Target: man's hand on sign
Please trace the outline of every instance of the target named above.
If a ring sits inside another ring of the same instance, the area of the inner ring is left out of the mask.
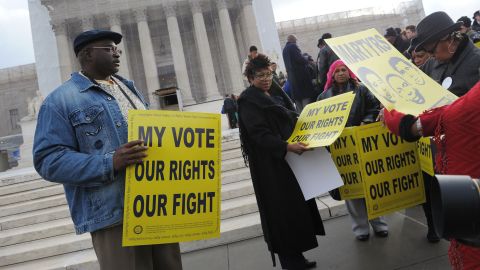
[[[113,156],[113,166],[115,171],[118,171],[128,166],[128,165],[142,163],[144,158],[148,156],[145,152],[149,147],[143,146],[144,142],[143,140],[135,140],[127,143],[118,148],[115,152]]]
[[[314,149],[312,148],[308,148],[308,144],[302,143],[303,142],[299,142],[295,143],[289,143],[287,146],[287,151],[295,153],[299,155],[306,151],[310,151]]]

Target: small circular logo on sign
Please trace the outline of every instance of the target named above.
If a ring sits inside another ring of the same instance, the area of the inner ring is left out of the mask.
[[[133,230],[135,234],[141,234],[143,231],[143,227],[139,225],[138,225],[134,227]]]

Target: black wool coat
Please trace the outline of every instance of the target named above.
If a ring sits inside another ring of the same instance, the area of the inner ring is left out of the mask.
[[[274,83],[270,91],[271,96],[267,96],[263,91],[251,85],[243,92],[238,100],[240,133],[243,150],[247,156],[260,214],[264,238],[271,252],[283,254],[304,252],[318,246],[316,235],[325,235],[324,228],[314,199],[306,201],[295,177],[285,159],[287,145],[286,141],[293,131],[297,116],[293,104],[286,94]],[[281,99],[285,106],[279,105],[275,100]]]
[[[464,42],[460,45],[450,62],[441,62],[433,58],[427,61],[421,68],[426,74],[438,83],[442,84],[443,80],[448,77],[452,77],[452,83],[448,90],[459,97],[467,93],[480,79],[480,49],[476,47],[467,37]]]
[[[287,42],[283,51],[283,57],[285,65],[288,75],[288,79],[290,83],[292,91],[292,95],[295,100],[300,100],[308,98],[314,98],[319,94],[315,92],[312,82],[311,74],[309,71],[308,61],[303,57],[301,52],[296,43]]]

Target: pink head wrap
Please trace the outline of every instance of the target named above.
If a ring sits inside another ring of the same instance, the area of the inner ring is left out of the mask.
[[[330,88],[334,81],[334,78],[333,78],[336,68],[340,66],[346,66],[343,61],[339,59],[332,63],[327,74],[327,81],[324,88],[324,91],[328,90]],[[347,67],[347,69],[349,73],[351,79],[357,80],[357,78],[355,74]]]

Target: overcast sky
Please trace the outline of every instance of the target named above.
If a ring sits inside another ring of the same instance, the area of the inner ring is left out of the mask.
[[[34,62],[34,58],[30,26],[28,10],[28,0],[0,0],[0,68],[26,64]],[[342,0],[338,1],[318,0],[271,0],[272,2],[276,21],[282,21],[301,18],[354,9],[382,6],[388,8],[392,8],[402,1],[394,0]],[[441,10],[445,11],[455,20],[464,15],[471,17],[474,11],[480,9],[480,5],[478,0],[457,0],[453,1],[425,0],[423,2],[426,14]]]

